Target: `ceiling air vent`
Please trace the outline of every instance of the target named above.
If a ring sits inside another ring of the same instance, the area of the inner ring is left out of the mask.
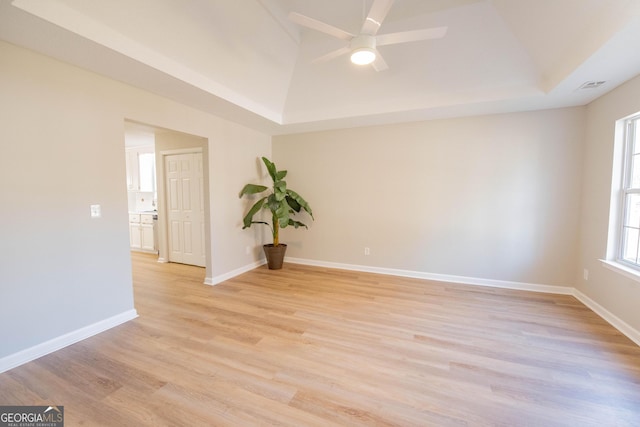
[[[594,89],[599,87],[605,84],[607,82],[605,81],[587,81],[578,88],[578,90],[590,89]]]

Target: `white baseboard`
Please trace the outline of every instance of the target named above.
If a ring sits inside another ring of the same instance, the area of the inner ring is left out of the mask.
[[[285,258],[285,262],[322,267],[374,273],[396,276],[422,279],[436,281],[503,288],[556,294],[573,295],[574,288],[567,286],[558,286],[509,281],[475,278],[471,277],[429,273],[407,270],[394,269],[338,263],[296,258]]]
[[[117,315],[76,330],[42,343],[26,349],[0,359],[0,373],[4,372],[48,354],[112,328],[135,318],[138,317],[136,309],[132,309]]]
[[[639,346],[640,346],[640,331],[638,331],[593,300],[578,290],[574,289],[573,295],[581,302],[609,323]]]
[[[205,277],[204,284],[213,286],[254,269],[267,263],[266,259],[264,259],[236,269],[218,276],[212,277]]]

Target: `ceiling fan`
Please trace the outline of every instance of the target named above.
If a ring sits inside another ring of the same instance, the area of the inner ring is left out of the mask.
[[[389,67],[376,48],[380,46],[442,38],[446,33],[448,27],[444,26],[418,30],[392,33],[378,35],[377,33],[392,5],[394,0],[374,0],[368,14],[365,19],[359,34],[353,34],[328,24],[295,12],[289,13],[289,19],[295,23],[314,30],[319,31],[342,40],[349,41],[348,45],[328,53],[311,62],[315,63],[327,61],[347,53],[351,53],[351,61],[356,64],[361,65],[371,64],[376,71],[384,71]]]

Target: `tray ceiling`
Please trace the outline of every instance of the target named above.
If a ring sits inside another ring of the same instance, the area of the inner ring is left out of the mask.
[[[292,10],[356,34],[373,0],[244,0],[231,2],[227,0],[1,0],[0,5],[0,38],[271,134],[278,134],[437,118],[584,105],[640,73],[640,57],[634,53],[640,42],[640,2],[633,0],[396,0],[378,34],[442,26],[449,27],[445,38],[378,47],[390,68],[378,73],[369,66],[352,65],[346,55],[324,63],[311,63],[313,59],[343,46],[344,42],[312,30],[302,28],[286,19]],[[578,90],[588,81],[606,81],[600,87]]]

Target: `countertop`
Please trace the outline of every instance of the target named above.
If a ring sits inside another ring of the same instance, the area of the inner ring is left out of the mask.
[[[130,211],[127,213],[132,214],[149,214],[153,215],[153,219],[157,220],[158,211]]]

